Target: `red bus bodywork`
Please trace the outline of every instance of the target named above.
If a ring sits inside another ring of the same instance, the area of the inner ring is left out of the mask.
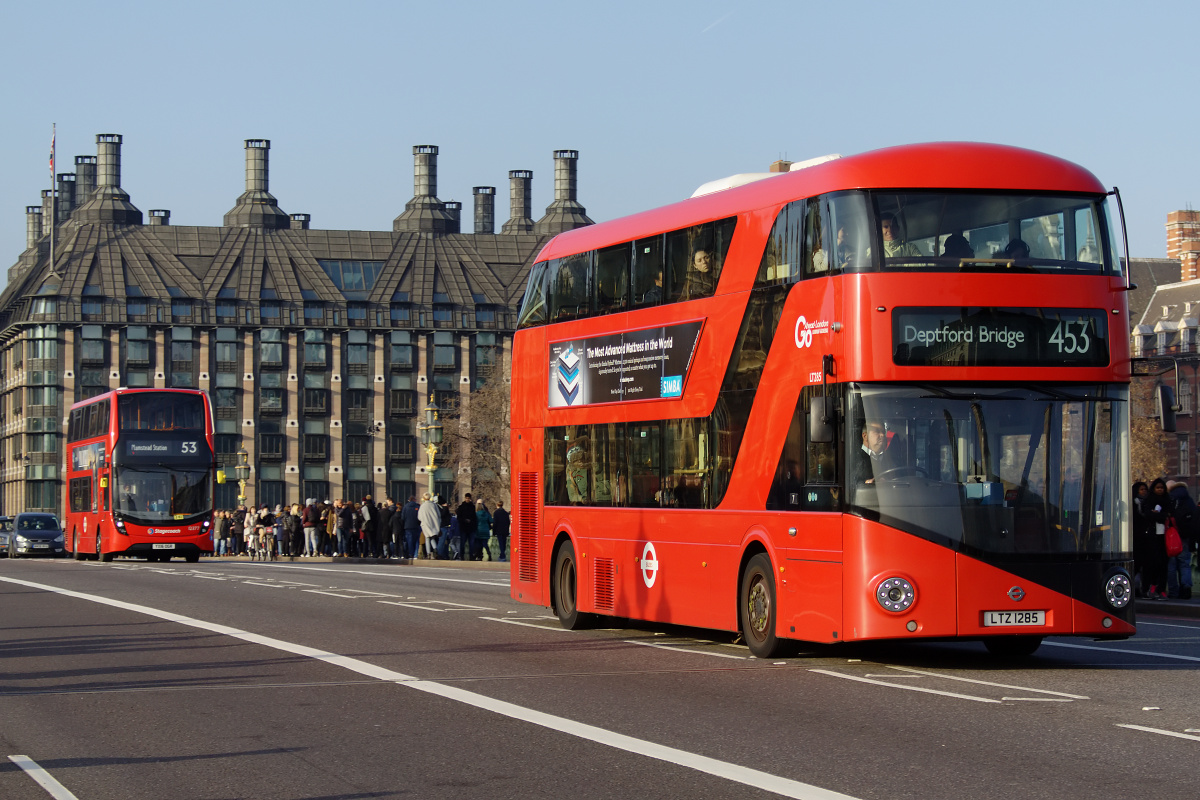
[[[737,225],[714,297],[522,329],[514,337],[512,371],[512,472],[515,480],[512,597],[523,602],[552,606],[552,575],[557,549],[569,540],[578,559],[578,611],[731,631],[739,630],[739,582],[752,555],[766,553],[775,577],[777,637],[827,643],[865,639],[972,638],[1028,631],[984,628],[982,610],[1008,608],[1001,601],[1019,583],[1024,607],[1046,610],[1046,622],[1036,633],[1125,637],[1135,632],[1132,613],[1119,613],[1015,575],[995,564],[844,511],[802,512],[765,510],[767,495],[801,389],[822,383],[822,356],[832,356],[837,372],[827,380],[943,384],[948,381],[1127,384],[1129,377],[1127,285],[1121,274],[1085,275],[849,272],[802,281],[788,294],[727,490],[718,507],[710,509],[624,508],[546,505],[543,492],[543,430],[554,426],[702,417],[713,411],[772,226],[782,207],[798,199],[854,189],[914,189],[1045,192],[1103,196],[1106,190],[1090,172],[1072,163],[1036,152],[995,145],[945,143],[897,147],[845,158],[558,235],[543,248],[540,262],[736,215]],[[929,305],[932,292],[945,307],[1059,305],[1106,310],[1110,355],[1103,366],[1060,367],[1016,366],[963,367],[899,366],[893,362],[890,308]],[[552,343],[693,321],[704,322],[682,397],[564,408],[548,408],[548,353]],[[906,614],[882,610],[874,595],[881,578],[901,576],[918,586],[918,600]],[[798,329],[815,320],[829,323],[814,347],[790,344]]]
[[[108,561],[118,555],[144,557],[150,560],[167,560],[176,555],[193,562],[212,550],[214,464],[212,411],[207,392],[183,389],[119,389],[74,404],[68,413],[68,439],[65,462],[66,508],[64,527],[68,550],[78,559],[90,558]],[[207,475],[206,482],[190,499],[183,513],[172,513],[175,496],[162,498],[164,505],[151,511],[148,506],[160,498],[144,498],[140,509],[127,485],[124,497],[115,481],[120,479],[122,447],[129,451],[131,441],[164,447],[172,455],[147,463],[147,469],[162,477],[162,485],[175,485],[172,474]],[[119,405],[122,398],[136,398],[139,403],[177,402],[182,398],[194,398],[191,429],[179,430],[169,421],[148,423],[142,430],[122,429]],[[145,519],[152,513],[157,519]]]

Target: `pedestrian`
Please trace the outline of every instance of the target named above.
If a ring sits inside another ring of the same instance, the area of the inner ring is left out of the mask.
[[[219,511],[216,513],[215,528],[215,533],[217,541],[217,556],[223,556],[228,553],[231,520],[230,512],[226,511]]]
[[[318,527],[321,521],[321,510],[317,506],[314,498],[307,498],[301,519],[304,538],[303,550],[301,555],[309,558],[318,554]]]
[[[1166,566],[1167,573],[1166,586],[1169,597],[1175,599],[1191,599],[1193,586],[1191,562],[1192,554],[1192,544],[1200,538],[1200,510],[1190,495],[1186,483],[1179,481],[1170,481],[1167,485],[1174,507],[1173,517],[1183,546],[1182,552],[1174,556],[1168,556]]]
[[[504,507],[503,500],[497,500],[496,504],[496,508],[493,514],[492,523],[493,533],[497,539],[499,547],[499,561],[507,561],[506,548],[510,530],[510,514]]]
[[[456,514],[458,521],[460,546],[457,560],[471,560],[475,534],[477,529],[477,521],[475,507],[471,493],[465,493],[463,500],[456,510]]]
[[[289,538],[287,523],[290,512],[288,508],[282,505],[276,505],[274,514],[273,537],[269,554],[272,561],[286,552],[286,543]]]
[[[1166,583],[1167,579],[1165,537],[1165,529],[1174,509],[1171,497],[1167,490],[1165,481],[1160,478],[1152,482],[1148,498],[1143,506],[1147,515],[1154,525],[1154,534],[1146,570],[1149,585],[1148,594],[1152,600],[1167,600]]]
[[[337,543],[336,556],[341,557],[348,557],[350,550],[350,539],[354,526],[354,519],[355,515],[353,505],[339,498],[336,514],[336,531]]]
[[[243,539],[245,523],[248,512],[246,507],[243,503],[235,510],[231,519],[230,531],[232,548],[231,555],[238,555],[241,551]]]
[[[397,543],[401,557],[416,561],[421,527],[419,516],[419,506],[414,495],[410,496],[401,509],[392,518],[392,538]]]
[[[425,557],[431,559],[436,558],[435,550],[441,527],[441,517],[439,508],[429,491],[422,494],[422,501],[418,513],[420,524],[420,534],[424,537]],[[415,549],[410,550],[415,554],[420,552]]]
[[[476,516],[476,530],[474,546],[472,553],[472,559],[478,561],[484,560],[484,555],[488,550],[488,542],[491,536],[492,515],[489,511],[484,501],[481,497],[476,502],[475,512]]]
[[[1149,486],[1143,481],[1138,481],[1132,486],[1133,509],[1133,541],[1135,570],[1134,583],[1136,597],[1140,599],[1148,599],[1150,573],[1148,566],[1151,560],[1154,543],[1154,524],[1148,513]]]
[[[377,506],[378,516],[374,539],[374,545],[377,556],[385,558],[390,557],[398,557],[398,551],[394,549],[391,534],[391,522],[396,510],[390,498],[385,497],[382,503]]]
[[[362,546],[358,557],[378,557],[377,545],[379,541],[377,537],[380,519],[379,509],[372,500],[371,495],[366,495],[360,507],[361,521],[361,535],[360,539]]]
[[[319,554],[330,557],[337,553],[337,507],[326,499],[323,504],[319,537],[321,538]]]
[[[302,524],[303,509],[298,502],[291,506],[287,519],[288,540],[286,554],[290,557],[299,557],[304,549],[304,536]]]
[[[253,555],[257,541],[255,518],[255,514],[247,513],[244,518],[244,524],[242,530],[242,543],[244,548],[243,552],[249,555]]]
[[[449,507],[449,499],[439,497],[438,507],[440,518],[440,525],[438,541],[437,557],[441,559],[445,559],[449,558],[449,549],[451,541],[450,533],[452,524],[454,519]]]

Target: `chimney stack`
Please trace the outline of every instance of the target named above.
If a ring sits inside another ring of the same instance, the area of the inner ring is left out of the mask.
[[[82,155],[75,157],[76,175],[74,207],[78,208],[89,200],[96,187],[96,170],[97,160],[96,156]]]
[[[394,219],[393,228],[394,232],[414,232],[432,234],[441,234],[452,232],[455,223],[445,206],[436,196],[437,188],[437,157],[439,150],[436,145],[419,145],[413,147],[414,165],[414,197],[406,204],[404,212]]]
[[[494,226],[495,214],[494,208],[495,204],[495,186],[478,186],[473,188],[474,200],[474,234],[482,234],[493,235],[495,230]]]
[[[576,195],[578,150],[560,150],[554,152],[555,164],[555,198],[551,205],[547,207],[545,216],[534,225],[534,232],[540,235],[552,235],[593,224],[592,220],[586,216],[584,207],[577,202]]]
[[[290,221],[289,216],[278,207],[276,199],[269,192],[269,158],[270,140],[262,139],[244,140],[246,154],[245,181],[246,191],[238,197],[234,207],[224,217],[223,224],[227,227],[258,228],[269,230],[289,229]]]
[[[510,184],[510,219],[501,227],[501,234],[507,234],[528,233],[533,231],[534,225],[531,216],[531,184],[533,173],[529,170],[513,170],[509,172]]]
[[[162,209],[152,209],[148,212],[149,216],[149,224],[152,226],[170,226],[170,210]]]
[[[76,177],[75,173],[59,173],[57,177],[58,193],[58,223],[62,224],[69,220],[75,207]]]
[[[121,173],[121,156],[122,136],[118,134],[100,134],[96,136],[97,152],[95,171],[96,188],[75,212],[75,219],[83,223],[142,224],[142,213],[130,201],[130,196],[120,187]],[[77,184],[79,176],[80,159],[77,157]]]
[[[308,230],[310,227],[311,215],[306,213],[295,213],[291,215],[291,224],[290,226],[292,230]]]
[[[27,236],[27,249],[35,247],[42,236],[42,228],[43,230],[42,217],[43,211],[41,206],[26,206]]]
[[[458,201],[445,201],[444,205],[446,212],[450,218],[447,233],[452,233],[456,234],[461,233],[461,215],[462,203]]]
[[[57,190],[41,190],[42,204],[42,212],[43,228],[45,232],[49,233],[49,229],[48,225],[53,225],[55,200],[57,196]]]

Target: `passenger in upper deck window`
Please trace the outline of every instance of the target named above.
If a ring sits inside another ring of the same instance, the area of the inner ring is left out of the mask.
[[[943,245],[943,255],[947,257],[956,258],[974,258],[975,254],[968,240],[960,233],[956,233],[947,237]]]
[[[915,245],[905,242],[903,229],[895,215],[890,213],[886,213],[880,216],[880,230],[883,240],[885,257],[891,258],[917,256],[923,255]]]
[[[1009,242],[1004,249],[1002,254],[1004,258],[1015,259],[1028,259],[1030,256],[1030,248],[1028,244],[1018,237]]]
[[[716,278],[714,273],[715,261],[713,256],[712,247],[706,244],[697,244],[694,249],[687,273],[685,287],[681,299],[686,300],[711,296],[715,289]]]

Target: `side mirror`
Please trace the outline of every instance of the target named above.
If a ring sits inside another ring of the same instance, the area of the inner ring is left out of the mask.
[[[1173,388],[1166,385],[1158,385],[1156,396],[1161,427],[1164,432],[1176,432],[1175,399]]]
[[[834,414],[834,405],[830,397],[811,397],[808,420],[808,433],[809,441],[813,443],[830,443],[835,441]]]

